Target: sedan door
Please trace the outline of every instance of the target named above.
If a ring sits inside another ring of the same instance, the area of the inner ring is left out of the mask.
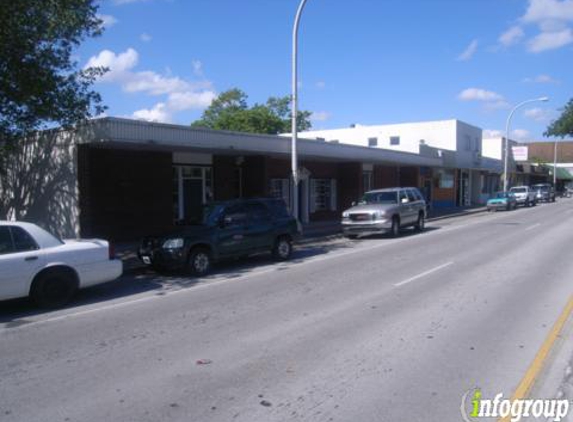
[[[26,296],[29,294],[30,285],[34,277],[44,265],[44,258],[41,250],[35,241],[25,230],[20,227],[14,226],[0,226],[0,300]]]

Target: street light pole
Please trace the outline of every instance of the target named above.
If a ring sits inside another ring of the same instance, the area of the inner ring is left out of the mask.
[[[557,140],[555,140],[554,145],[554,159],[553,178],[553,185],[554,191],[556,188],[556,172],[557,154]]]
[[[515,111],[519,108],[528,103],[540,101],[545,102],[550,99],[547,97],[541,97],[539,98],[526,100],[516,105],[511,111],[507,119],[506,124],[505,138],[504,149],[504,170],[503,191],[507,191],[508,187],[508,176],[507,174],[508,170],[509,136],[509,132],[511,119]]]
[[[292,82],[291,131],[292,135],[291,146],[291,165],[293,182],[292,213],[294,217],[298,219],[299,215],[298,198],[298,168],[297,145],[297,123],[298,105],[297,90],[298,86],[297,75],[297,60],[298,30],[300,18],[307,0],[301,0],[295,18],[293,27],[292,40]]]

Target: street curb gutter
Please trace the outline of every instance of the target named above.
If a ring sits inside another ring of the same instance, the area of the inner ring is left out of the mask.
[[[328,241],[337,239],[342,237],[342,233],[341,229],[340,229],[333,232],[333,234],[323,235],[318,234],[307,238],[302,238],[294,243],[298,244],[306,244],[321,241]],[[431,217],[426,219],[427,222],[432,222],[452,218],[466,216],[483,212],[488,210],[484,207],[457,213],[448,214],[441,216]]]
[[[540,374],[544,368],[548,356],[551,351],[565,324],[573,312],[573,294],[569,299],[567,304],[550,331],[524,376],[520,382],[510,401],[519,400],[526,398]],[[499,419],[499,422],[506,422],[510,421],[510,416]]]

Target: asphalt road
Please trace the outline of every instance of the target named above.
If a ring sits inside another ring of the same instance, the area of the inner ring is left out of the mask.
[[[479,386],[486,397],[512,394],[572,292],[573,266],[571,243],[573,232],[573,199],[510,212],[482,214],[432,223],[423,234],[407,230],[396,240],[383,235],[355,241],[339,240],[308,245],[296,252],[294,261],[277,265],[261,255],[245,262],[224,264],[211,276],[200,281],[180,276],[159,277],[150,273],[137,274],[82,292],[75,305],[55,312],[36,311],[24,301],[0,302],[0,418],[1,422],[114,421],[380,421],[459,421],[461,397],[468,390]]]

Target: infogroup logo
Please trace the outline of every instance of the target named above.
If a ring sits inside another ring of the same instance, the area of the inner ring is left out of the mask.
[[[466,392],[462,398],[461,409],[462,417],[465,422],[472,422],[477,420],[477,418],[510,418],[511,422],[517,422],[524,418],[539,418],[547,421],[551,421],[559,422],[568,414],[570,406],[570,401],[566,399],[559,400],[553,399],[503,399],[503,393],[496,394],[493,399],[484,399],[480,388],[475,388]],[[471,402],[467,401],[471,398]]]

